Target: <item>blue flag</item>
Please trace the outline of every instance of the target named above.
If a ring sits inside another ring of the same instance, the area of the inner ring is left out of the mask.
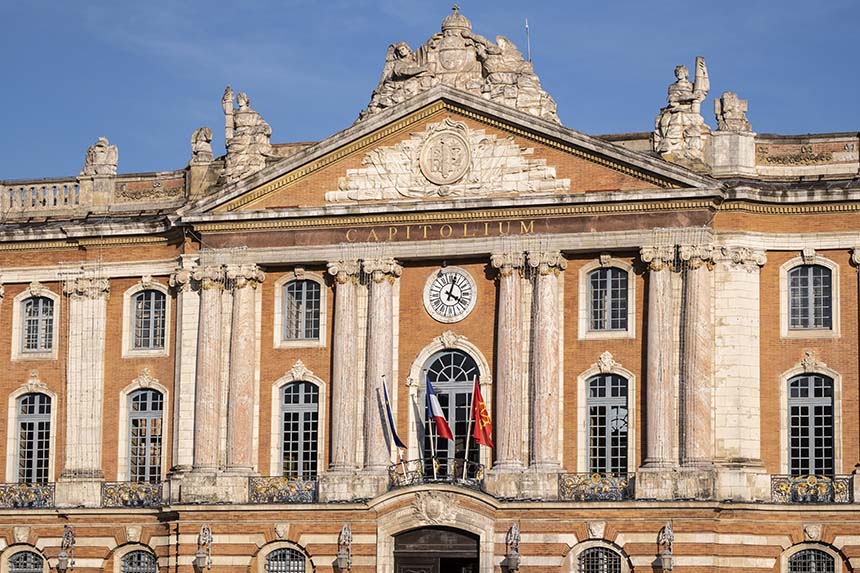
[[[387,417],[393,441],[398,448],[405,449],[408,448],[400,439],[396,431],[386,386],[386,385],[383,379],[383,388]]]

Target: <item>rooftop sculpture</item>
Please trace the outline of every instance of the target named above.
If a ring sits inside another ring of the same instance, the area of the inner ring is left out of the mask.
[[[685,160],[702,161],[705,138],[711,133],[701,114],[701,104],[708,95],[710,85],[704,57],[696,57],[696,68],[693,84],[688,80],[689,72],[685,65],[676,66],[675,71],[676,82],[668,86],[667,105],[660,110],[655,122],[655,130],[652,135],[652,150],[664,156]]]

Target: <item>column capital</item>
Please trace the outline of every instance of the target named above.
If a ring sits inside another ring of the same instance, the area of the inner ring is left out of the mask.
[[[531,251],[527,253],[527,263],[530,268],[541,275],[547,275],[551,273],[557,275],[562,272],[567,268],[567,261],[559,251]]]
[[[237,289],[248,287],[255,289],[265,280],[265,273],[255,264],[243,264],[239,265],[226,265],[224,271],[225,278],[230,281],[232,288]]]
[[[660,246],[642,246],[640,249],[640,257],[643,262],[647,264],[650,271],[660,271],[665,269],[669,269],[674,260],[675,252],[675,247],[670,245],[664,245]]]
[[[170,287],[180,292],[189,292],[192,288],[194,269],[184,268],[178,268],[170,275],[168,283]]]
[[[704,245],[681,245],[679,248],[679,256],[682,262],[686,262],[688,267],[693,269],[697,269],[703,266],[711,267],[714,257],[714,247],[709,243]]]
[[[86,298],[90,299],[105,298],[109,297],[110,291],[110,284],[107,278],[75,277],[64,282],[63,292],[72,298]]]
[[[338,284],[344,284],[348,282],[357,282],[361,264],[355,259],[342,260],[329,262],[327,266],[327,272],[334,277]]]
[[[194,269],[191,278],[198,282],[203,290],[216,289],[223,289],[225,276],[223,267],[216,265],[201,266]]]
[[[391,283],[402,274],[402,267],[392,258],[373,258],[363,260],[362,265],[363,271],[369,275],[374,283],[380,283],[386,280]]]
[[[766,251],[742,247],[721,246],[714,256],[715,260],[740,267],[750,272],[758,271],[760,267],[767,263]]]
[[[513,274],[516,269],[522,269],[525,263],[525,258],[522,252],[502,252],[500,253],[493,253],[490,258],[490,263],[493,268],[498,270],[499,276],[505,277]]]

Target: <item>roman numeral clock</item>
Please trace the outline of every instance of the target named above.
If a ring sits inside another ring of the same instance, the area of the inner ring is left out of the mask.
[[[472,276],[466,271],[458,267],[446,266],[435,272],[429,277],[424,289],[424,304],[427,311],[435,320],[444,323],[453,323],[464,319],[474,308],[476,301],[476,283]]]

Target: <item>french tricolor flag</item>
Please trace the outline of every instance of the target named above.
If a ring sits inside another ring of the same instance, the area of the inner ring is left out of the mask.
[[[428,377],[426,382],[427,394],[427,411],[429,416],[433,418],[436,424],[437,432],[439,437],[448,440],[454,440],[453,435],[444,415],[441,405]]]

